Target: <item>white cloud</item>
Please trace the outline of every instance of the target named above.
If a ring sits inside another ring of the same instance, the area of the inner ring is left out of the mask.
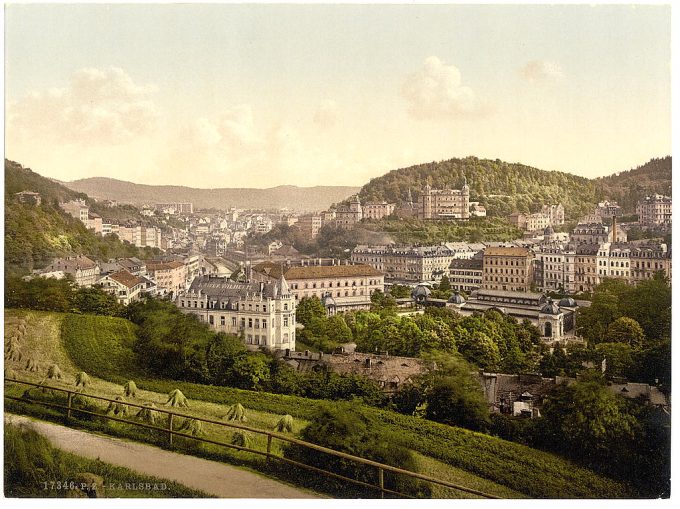
[[[333,127],[337,122],[339,118],[339,111],[337,103],[332,100],[325,100],[320,104],[315,113],[313,119],[314,123],[320,127]]]
[[[447,118],[473,113],[479,110],[479,102],[474,92],[470,87],[462,85],[461,73],[457,67],[445,64],[437,56],[430,56],[424,62],[422,69],[408,76],[402,88],[402,94],[409,103],[409,113],[416,118],[426,119]]]
[[[552,61],[540,60],[534,60],[525,64],[519,71],[522,78],[531,83],[539,83],[558,80],[563,77],[563,72],[560,64]]]
[[[122,143],[153,130],[158,113],[150,97],[156,88],[149,85],[139,86],[120,68],[110,67],[103,69],[86,68],[73,73],[68,87],[30,93],[8,107],[8,135],[17,139],[40,139],[42,144],[49,141],[85,145],[99,144],[104,145]]]

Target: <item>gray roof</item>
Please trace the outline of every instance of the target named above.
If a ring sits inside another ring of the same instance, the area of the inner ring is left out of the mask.
[[[210,298],[228,298],[233,297],[238,298],[248,294],[252,295],[261,293],[263,298],[276,298],[279,293],[278,284],[272,283],[243,283],[233,281],[226,277],[215,276],[211,275],[196,276],[191,284],[189,291],[195,293],[200,292]]]

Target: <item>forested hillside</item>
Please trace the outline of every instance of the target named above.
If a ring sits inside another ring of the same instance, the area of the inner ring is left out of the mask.
[[[80,198],[87,199],[86,195],[72,191],[14,162],[5,160],[5,273],[23,273],[46,266],[54,257],[70,254],[86,254],[96,259],[105,259],[124,256],[135,256],[147,258],[153,255],[154,251],[148,248],[141,249],[121,241],[115,236],[101,237],[88,230],[82,223],[62,211],[57,204],[61,201]],[[18,203],[13,194],[21,191],[32,191],[41,193],[42,202],[40,206]]]
[[[649,194],[655,194],[671,195],[672,187],[672,156],[667,156],[662,158],[656,158],[636,168],[609,176],[596,179],[595,182],[601,194],[618,202],[628,212],[634,213],[636,204],[638,200]]]
[[[545,171],[517,163],[508,163],[498,160],[479,159],[475,157],[468,157],[464,159],[452,159],[445,161],[428,163],[400,169],[394,170],[381,177],[373,179],[361,189],[360,195],[361,201],[384,200],[398,203],[407,200],[410,188],[414,202],[420,195],[422,186],[429,182],[433,188],[461,188],[464,176],[470,188],[470,201],[479,201],[487,207],[488,214],[492,216],[506,216],[515,211],[526,212],[537,212],[543,204],[563,203],[567,217],[577,217],[588,212],[601,197],[600,193],[591,180],[566,173]]]

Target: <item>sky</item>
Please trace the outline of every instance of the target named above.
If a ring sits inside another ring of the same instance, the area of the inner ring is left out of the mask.
[[[652,158],[671,154],[671,6],[647,5],[213,5],[88,5],[56,4],[52,5],[8,5],[5,10],[5,155],[43,175],[67,181],[100,175],[145,184],[170,184],[204,188],[339,185],[360,185],[391,170],[415,164],[471,155],[594,177],[636,167]]]

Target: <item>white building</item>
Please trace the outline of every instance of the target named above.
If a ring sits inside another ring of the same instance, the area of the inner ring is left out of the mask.
[[[672,197],[655,194],[655,195],[648,196],[638,202],[636,209],[639,224],[645,226],[670,226],[672,213]]]

